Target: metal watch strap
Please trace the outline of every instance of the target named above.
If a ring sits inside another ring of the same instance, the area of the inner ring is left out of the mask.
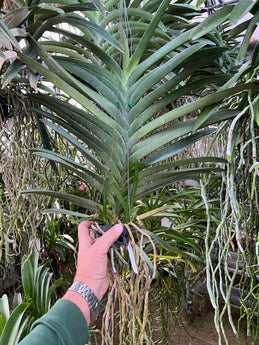
[[[69,291],[74,291],[78,293],[83,297],[85,298],[85,299],[88,303],[90,310],[94,312],[98,305],[98,299],[92,290],[84,283],[79,281],[75,281],[68,290]]]

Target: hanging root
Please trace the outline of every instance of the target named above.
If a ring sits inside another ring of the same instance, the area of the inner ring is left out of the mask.
[[[151,283],[155,276],[156,272],[156,253],[155,246],[151,238],[142,230],[134,224],[130,223],[125,225],[129,233],[127,241],[131,245],[138,273],[134,272],[131,266],[127,250],[127,248],[123,248],[119,253],[114,247],[115,255],[114,262],[109,265],[109,273],[110,287],[108,295],[108,299],[103,316],[102,329],[102,345],[150,345],[154,344],[152,340],[151,327],[149,316],[149,294]],[[143,240],[146,236],[152,246],[153,263],[154,267],[153,272],[150,272],[145,259],[146,255],[143,250]],[[96,223],[95,228],[101,233],[102,231]]]

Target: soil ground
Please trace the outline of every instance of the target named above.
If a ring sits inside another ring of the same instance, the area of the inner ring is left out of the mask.
[[[190,316],[185,309],[182,313],[182,322],[178,322],[177,325],[171,325],[171,329],[169,331],[169,337],[168,345],[219,345],[218,336],[214,324],[214,310],[209,301],[208,298],[203,296],[204,297],[196,297],[193,303],[193,312]],[[246,325],[245,321],[241,323],[239,331],[240,341],[238,340],[234,334],[226,316],[223,322],[227,339],[228,339],[228,345],[253,345],[246,333]],[[158,344],[164,345],[162,338],[161,332],[157,331],[155,337]],[[237,325],[238,317],[238,310],[233,309],[233,320],[236,326]],[[222,340],[222,345],[226,344],[223,338]]]

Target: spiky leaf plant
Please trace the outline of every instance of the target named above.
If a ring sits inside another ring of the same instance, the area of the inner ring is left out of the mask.
[[[168,7],[170,1],[163,1],[157,10],[152,14],[131,4],[128,8],[123,8],[118,5],[99,21],[105,28],[106,35],[98,36],[89,31],[89,22],[78,15],[65,17],[67,21],[82,31],[82,35],[49,24],[48,29],[63,37],[61,41],[36,41],[37,35],[27,37],[28,41],[34,52],[31,56],[22,52],[17,53],[21,61],[37,74],[41,75],[65,93],[62,98],[44,94],[30,94],[31,100],[42,107],[34,109],[35,113],[44,118],[44,124],[60,134],[77,147],[88,163],[90,169],[56,153],[37,149],[38,154],[62,164],[69,169],[83,181],[93,186],[101,193],[98,201],[83,199],[75,196],[43,191],[57,197],[64,198],[81,206],[102,213],[104,223],[121,219],[126,223],[132,220],[133,210],[136,200],[155,190],[179,180],[210,171],[211,167],[184,169],[177,169],[178,164],[171,162],[171,158],[195,142],[213,133],[213,129],[207,129],[193,134],[193,130],[234,116],[236,112],[226,109],[217,111],[218,104],[225,98],[253,87],[255,83],[235,85],[236,77],[222,73],[215,62],[221,57],[225,50],[206,35],[229,16],[233,7],[229,6],[195,27],[191,26],[172,34],[161,21]],[[175,107],[175,102],[181,97],[188,95],[197,95],[197,91],[206,88],[213,83],[216,92],[179,107]],[[3,76],[3,84],[7,83],[17,70],[14,62]],[[185,115],[204,109],[199,119],[193,116],[181,122]],[[134,25],[143,23],[145,29],[137,30]],[[208,72],[209,68],[218,73],[214,77]],[[193,81],[185,82],[189,77],[194,75]],[[157,113],[164,108],[164,113],[157,117]],[[213,162],[215,158],[208,158],[207,162]],[[183,163],[192,164],[191,160]]]

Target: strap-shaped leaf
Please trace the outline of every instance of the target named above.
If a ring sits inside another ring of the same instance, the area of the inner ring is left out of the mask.
[[[3,21],[5,24],[9,29],[16,28],[20,26],[24,20],[26,20],[30,13],[31,12],[29,8],[25,7],[20,7],[22,8],[17,8],[4,15],[3,20]]]
[[[68,15],[65,16],[65,21],[69,24],[77,26],[84,26],[88,29],[94,32],[119,50],[122,51],[122,48],[119,41],[115,40],[112,35],[111,35],[105,30],[99,26],[92,22],[90,22],[85,19],[81,17],[77,17]]]
[[[248,27],[242,42],[241,47],[239,51],[238,58],[238,60],[240,63],[245,56],[247,52],[248,46],[251,38],[258,24],[259,18],[259,9],[251,20]]]
[[[53,121],[59,124],[66,129],[78,139],[90,146],[93,151],[101,158],[106,161],[107,157],[114,156],[114,160],[115,159],[123,160],[125,154],[122,146],[118,145],[112,136],[106,134],[102,136],[95,135],[85,127],[78,125],[75,120],[70,119],[70,121],[64,121],[58,117],[49,116]],[[60,127],[54,125],[49,122],[48,123],[44,120],[41,120],[46,124],[60,134],[61,130]],[[96,132],[103,133],[97,127]],[[118,162],[117,166],[120,166],[121,164]]]
[[[132,147],[133,153],[131,157],[132,161],[136,161],[140,160],[152,152],[156,150],[166,144],[192,131],[194,123],[194,119],[190,119],[172,127],[169,127],[159,131],[149,136]]]
[[[66,90],[67,94],[68,94],[77,101],[83,106],[84,106],[97,116],[98,116],[107,124],[112,126],[113,120],[110,118],[102,111],[92,102],[86,97],[77,88],[75,88],[69,83],[69,79],[71,79],[71,84],[75,84],[79,82],[70,76],[67,76],[64,81],[63,76],[59,77],[57,74],[46,68],[29,57],[22,54],[19,54],[22,60],[33,69],[42,75],[45,76],[48,81],[51,82],[62,90]],[[48,63],[50,66],[55,59],[51,59]],[[59,70],[63,70],[62,69],[59,65]],[[64,73],[64,69],[62,73],[62,76]],[[55,62],[53,66],[56,66]],[[55,68],[52,66],[53,70]],[[5,82],[6,84],[6,79]]]
[[[114,75],[122,80],[122,82],[125,82],[124,74],[123,74],[121,69],[117,62],[112,58],[102,49],[100,47],[81,36],[77,35],[74,34],[66,30],[58,28],[53,28],[52,31],[61,34],[88,49],[106,65],[114,74]]]
[[[82,165],[78,163],[73,160],[54,152],[42,149],[35,149],[31,151],[42,157],[46,158],[55,162],[61,164],[66,168],[77,175],[77,176],[85,181],[88,181],[92,186],[98,190],[101,190],[103,184],[103,180],[102,177],[97,174],[92,170],[88,169]]]
[[[0,20],[0,29],[1,37],[0,42],[4,45],[5,45],[8,50],[12,50],[12,46],[13,47],[19,51],[21,51],[21,49],[18,42],[10,30],[2,20]]]
[[[29,310],[31,306],[30,303],[24,302],[16,307],[9,318],[5,326],[1,335],[0,341],[0,345],[15,345],[19,342],[21,334],[27,324],[28,321],[30,316]]]
[[[130,127],[131,138],[131,142],[138,141],[138,137],[134,135],[137,131],[142,125],[156,114],[162,109],[168,105],[175,101],[180,97],[187,95],[193,95],[193,90],[199,90],[207,85],[211,83],[223,83],[230,79],[231,76],[226,74],[204,77],[201,78],[192,82],[192,81],[183,86],[179,86],[175,90],[174,85],[180,83],[181,80],[185,80],[192,73],[192,69],[186,68],[175,76],[172,76],[172,79],[157,88],[142,99],[138,103],[132,110],[129,114],[131,121],[133,121]],[[197,67],[193,66],[193,70],[195,71]]]
[[[102,172],[105,173],[106,170],[102,163],[92,154],[90,150],[89,150],[81,143],[68,133],[63,130],[61,129],[63,128],[58,128],[60,134],[62,135],[76,147],[77,147],[80,152],[96,167]],[[46,112],[41,112],[42,115],[46,116]]]
[[[106,162],[106,165],[101,165],[99,164],[106,173],[106,170],[111,169],[113,172],[115,179],[119,180],[121,176],[118,166],[118,165],[123,163],[119,161],[117,164],[112,164],[112,160],[113,154],[112,152],[103,151],[104,147],[104,146],[99,143],[95,142],[95,144],[92,140],[91,146],[98,154],[101,159],[103,159],[103,162]],[[89,158],[89,150],[86,150],[84,145],[81,144],[78,139],[83,139],[84,136],[79,133],[77,134],[77,138],[74,138],[68,133],[65,130],[51,122],[45,122],[49,127],[53,129],[58,133],[68,140],[83,153],[87,155]],[[73,128],[65,124],[63,124],[64,127],[68,127],[69,131],[73,131]],[[110,165],[109,167],[109,163],[110,161]],[[95,162],[96,164],[96,159]]]
[[[146,74],[139,80],[134,85],[131,89],[129,95],[129,102],[134,106],[143,95],[149,90],[157,83],[163,79],[168,73],[172,71],[181,64],[182,64],[184,60],[188,58],[193,54],[200,50],[206,43],[198,43],[182,51],[181,53],[177,54],[167,62],[162,65],[159,65],[158,67]]]
[[[203,36],[207,33],[212,31],[213,30],[228,19],[234,7],[234,5],[227,5],[229,6],[225,6],[218,10],[213,13],[200,23],[199,23],[196,27],[192,32],[192,39],[195,40]]]
[[[235,6],[230,16],[230,24],[234,25],[250,11],[254,6],[256,4],[257,0],[240,0]]]
[[[90,3],[87,3],[83,2],[85,3],[73,3],[62,6],[60,6],[61,8],[65,13],[77,11],[96,11],[97,9],[97,8],[94,4]],[[103,6],[101,6],[102,9],[103,11]],[[94,2],[93,0],[91,1]],[[98,0],[94,0],[96,1]]]
[[[214,129],[206,129],[208,130],[201,131],[199,132],[188,136],[175,142],[174,143],[163,148],[149,157],[141,161],[141,165],[149,165],[157,163],[161,161],[169,158],[181,152],[192,145],[196,142],[216,132],[215,131]]]
[[[38,189],[30,189],[22,191],[23,194],[35,194],[44,195],[63,200],[73,203],[81,207],[92,210],[93,211],[98,212],[102,207],[101,205],[89,199],[88,199],[71,194],[58,192],[50,190]]]
[[[156,175],[155,174],[146,178],[141,181],[142,185],[138,187],[136,195],[136,200],[151,193],[155,190],[159,189],[177,182],[182,181],[187,179],[194,180],[200,177],[200,174],[207,174],[213,171],[222,171],[218,168],[209,167],[205,167],[207,168],[202,168],[186,169],[178,171],[174,171],[170,173],[166,172],[167,173],[160,173]]]
[[[225,90],[219,91],[211,95],[209,95],[191,103],[181,107],[173,110],[155,119],[151,122],[145,125],[136,133],[139,137],[143,137],[155,129],[165,125],[167,123],[204,107],[217,102],[233,95],[249,89],[253,87],[258,88],[259,87],[256,82],[247,82],[249,83],[240,84],[232,88]]]
[[[139,62],[147,45],[151,38],[156,28],[159,24],[163,15],[165,12],[170,2],[170,0],[163,0],[161,4],[152,19],[148,27],[137,46],[130,60],[129,67],[129,73],[131,74]]]
[[[84,218],[91,217],[79,212],[75,212],[70,210],[54,208],[50,208],[52,209],[45,209],[41,212],[44,214],[57,214],[68,215],[79,218]]]
[[[98,135],[106,140],[106,136],[113,138],[116,141],[122,146],[124,145],[121,139],[121,131],[123,134],[123,128],[114,121],[111,126],[102,121],[103,120],[79,107],[71,104],[67,101],[62,100],[58,98],[46,95],[38,94],[30,94],[29,97],[37,102],[41,105],[43,105],[64,120],[69,123],[70,119],[74,121],[84,128],[89,128],[96,135]],[[51,119],[54,120],[57,118],[52,114],[34,108],[32,109],[38,113],[42,113],[42,115]]]
[[[60,58],[56,59],[60,64],[65,69],[72,75],[77,78],[80,82],[87,81],[83,83],[86,85],[91,85],[96,91],[101,93],[103,97],[98,97],[98,106],[101,106],[112,118],[116,118],[116,120],[121,126],[123,128],[125,127],[127,122],[124,115],[125,101],[125,97],[126,96],[122,97],[121,92],[116,91],[116,88],[123,89],[120,84],[119,80],[114,81],[114,83],[109,82],[104,76],[105,72],[103,74],[101,68],[96,68],[94,72],[92,68],[89,72],[87,69],[87,64],[81,61],[70,59]]]
[[[214,163],[221,166],[227,163],[227,160],[217,157],[198,157],[194,158],[189,158],[181,160],[174,161],[172,162],[168,162],[157,165],[152,166],[139,171],[139,178],[142,180],[151,175],[156,174],[163,171],[167,171],[173,168],[174,169],[185,166],[186,165],[193,165],[205,163]],[[141,163],[139,165],[142,169]]]

